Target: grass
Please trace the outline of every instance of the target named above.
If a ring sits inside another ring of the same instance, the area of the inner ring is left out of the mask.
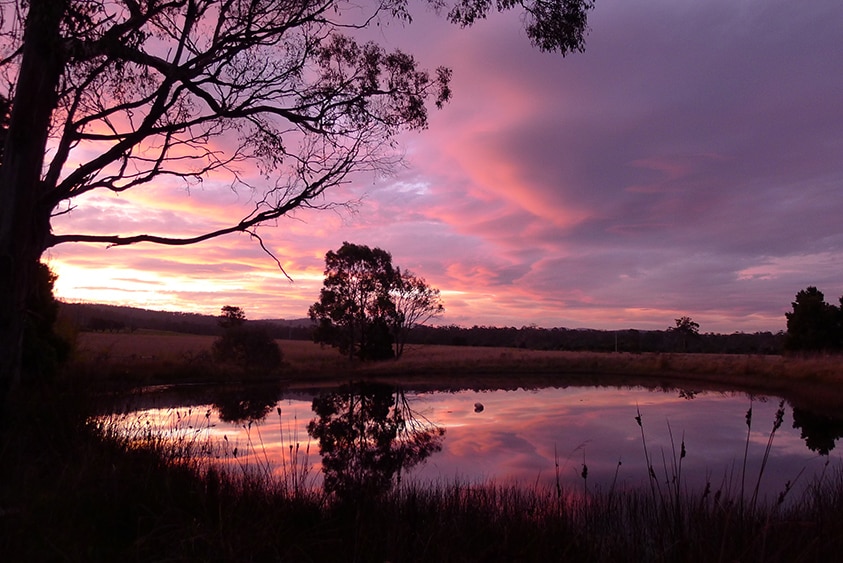
[[[331,385],[354,378],[383,379],[420,387],[427,385],[438,388],[499,388],[536,387],[571,384],[673,386],[703,390],[730,390],[780,395],[795,404],[808,404],[820,411],[836,411],[843,403],[843,362],[839,355],[798,356],[576,352],[430,345],[409,345],[401,360],[369,363],[351,362],[332,348],[305,341],[278,341],[286,363],[280,376],[289,386]],[[210,361],[207,355],[214,337],[166,333],[81,333],[78,338],[78,352],[69,371],[79,386],[87,387],[94,383],[114,386],[220,382],[238,377]]]

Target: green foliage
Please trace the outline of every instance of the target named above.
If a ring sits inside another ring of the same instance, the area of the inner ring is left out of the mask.
[[[224,329],[224,334],[212,344],[212,353],[214,360],[219,363],[237,366],[247,374],[263,374],[275,372],[281,367],[283,359],[282,351],[265,327],[247,325],[245,314],[240,307],[225,306],[222,310],[223,314],[221,318],[220,324]]]
[[[795,300],[792,304],[792,311],[785,314],[787,321],[787,336],[785,345],[788,350],[797,351],[828,351],[839,350],[843,341],[841,322],[841,309],[825,302],[823,293],[814,286],[810,286],[798,292]]]

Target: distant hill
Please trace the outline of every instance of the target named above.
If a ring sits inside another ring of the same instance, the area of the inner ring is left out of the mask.
[[[221,333],[217,316],[188,313],[149,310],[140,308],[101,304],[61,302],[61,316],[69,320],[81,330],[98,331],[120,331],[155,330],[204,335],[217,335]],[[278,319],[248,321],[267,327],[274,338],[283,339],[310,340],[313,324],[309,318],[288,320]]]

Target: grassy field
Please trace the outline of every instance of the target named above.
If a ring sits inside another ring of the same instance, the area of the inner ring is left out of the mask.
[[[576,352],[430,345],[408,346],[400,360],[362,363],[350,361],[333,348],[305,341],[277,341],[284,354],[285,366],[281,376],[290,386],[324,384],[347,381],[352,378],[386,379],[419,386],[454,388],[502,388],[581,384],[670,386],[698,389],[725,389],[777,394],[794,402],[828,411],[843,407],[843,359],[839,356],[801,356]],[[207,356],[215,337],[167,333],[83,333],[79,335],[73,371],[83,377],[138,385],[184,381],[209,382],[227,378],[229,374],[217,372]]]

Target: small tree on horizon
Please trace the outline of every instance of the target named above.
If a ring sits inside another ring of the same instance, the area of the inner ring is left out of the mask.
[[[675,319],[675,326],[668,328],[668,331],[679,335],[682,345],[682,351],[686,353],[687,349],[688,339],[699,337],[699,329],[700,325],[694,321],[688,316],[682,316],[682,317]]]
[[[219,323],[223,330],[223,335],[212,344],[212,356],[217,363],[235,367],[247,374],[264,374],[276,371],[281,367],[283,358],[280,348],[264,326],[253,326],[247,322],[246,315],[242,308],[231,306],[223,306]]]
[[[247,319],[244,311],[241,307],[226,305],[221,308],[221,314],[218,320],[218,325],[225,330],[226,329],[234,328],[243,325]]]

